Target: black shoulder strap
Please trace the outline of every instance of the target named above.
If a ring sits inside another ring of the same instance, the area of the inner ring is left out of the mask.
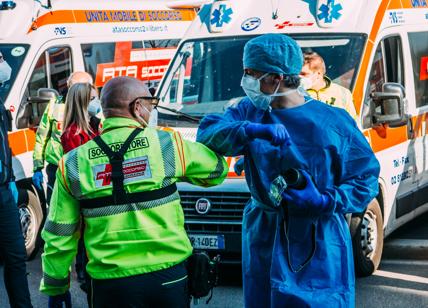
[[[123,166],[124,156],[134,138],[144,129],[140,128],[136,128],[128,137],[119,150],[115,152],[102,140],[100,135],[94,138],[94,141],[101,149],[107,156],[112,167],[111,180],[112,180],[113,190],[112,194],[115,201],[122,200],[126,198],[126,193],[124,187],[124,179]]]

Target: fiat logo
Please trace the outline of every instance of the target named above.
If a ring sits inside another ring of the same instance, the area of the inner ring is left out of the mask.
[[[197,213],[203,215],[208,213],[211,207],[211,203],[208,199],[204,198],[201,198],[197,200],[195,205],[195,209]]]

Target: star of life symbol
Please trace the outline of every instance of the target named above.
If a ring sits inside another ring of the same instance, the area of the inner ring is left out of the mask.
[[[228,24],[231,20],[230,16],[234,13],[233,12],[232,8],[227,8],[226,4],[221,4],[218,9],[215,9],[212,14],[211,24],[216,26],[217,27],[222,27],[224,23]]]
[[[319,9],[322,12],[316,16],[321,20],[324,19],[325,24],[326,23],[332,23],[334,19],[338,20],[342,15],[339,11],[343,9],[342,5],[339,3],[335,3],[336,0],[327,0],[327,4],[322,4]]]

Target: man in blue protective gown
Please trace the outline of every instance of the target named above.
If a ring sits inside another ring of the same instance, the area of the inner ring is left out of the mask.
[[[370,201],[377,196],[379,165],[369,145],[353,120],[345,111],[312,99],[298,88],[303,59],[301,50],[295,41],[287,36],[279,34],[266,34],[250,40],[245,46],[243,59],[244,73],[241,83],[247,97],[221,115],[208,115],[202,120],[196,139],[222,155],[233,156],[244,155],[245,176],[253,198],[245,207],[243,220],[242,257],[245,307],[355,307],[355,280],[351,238],[344,214],[364,211]],[[291,167],[300,169],[307,183],[303,190],[288,188],[281,194],[283,199],[279,207],[270,197],[269,193],[272,182]]]

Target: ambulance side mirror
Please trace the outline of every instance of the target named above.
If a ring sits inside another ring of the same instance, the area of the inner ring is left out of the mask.
[[[56,90],[48,88],[40,88],[37,92],[37,96],[29,97],[27,99],[21,106],[18,112],[16,125],[18,129],[27,128],[32,128],[38,126],[43,115],[44,111],[51,100],[58,98],[59,94]]]
[[[406,113],[406,106],[405,89],[401,84],[397,83],[388,82],[382,85],[382,92],[374,92],[370,94],[371,101],[372,105],[372,116],[373,124],[387,124],[391,127],[397,127],[406,125],[408,123],[409,117]]]

